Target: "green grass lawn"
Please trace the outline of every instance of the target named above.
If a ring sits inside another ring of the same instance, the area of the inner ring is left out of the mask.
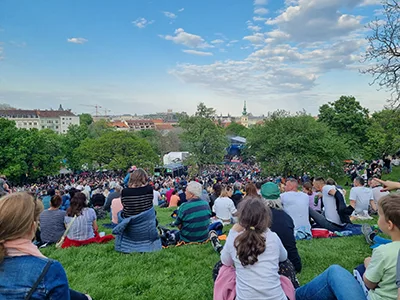
[[[44,255],[61,262],[67,273],[71,288],[89,294],[95,299],[129,299],[148,300],[187,299],[204,300],[212,299],[213,292],[212,269],[215,263],[219,260],[219,256],[212,248],[210,244],[185,246],[181,247],[164,249],[156,253],[124,255],[114,251],[114,242],[103,245],[90,245],[85,247],[64,249],[47,248],[43,250]],[[327,239],[317,239],[297,242],[303,265],[303,272],[298,276],[301,284],[305,284],[332,264],[338,264],[349,270],[362,263],[365,257],[370,256],[372,252],[362,236]],[[173,220],[169,217],[173,209],[158,209],[157,213],[160,224],[167,224]],[[396,168],[389,178],[397,181],[400,177],[400,168]],[[99,231],[111,232],[100,225]],[[371,225],[377,222],[373,219]]]

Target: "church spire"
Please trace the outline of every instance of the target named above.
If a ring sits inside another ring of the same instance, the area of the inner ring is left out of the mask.
[[[244,101],[244,105],[242,115],[245,116],[247,115],[246,101]]]

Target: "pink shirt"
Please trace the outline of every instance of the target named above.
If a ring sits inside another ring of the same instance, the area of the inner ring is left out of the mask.
[[[118,224],[118,214],[123,208],[122,201],[121,203],[121,198],[115,198],[114,200],[113,198],[111,205],[112,219],[112,223],[117,224]]]

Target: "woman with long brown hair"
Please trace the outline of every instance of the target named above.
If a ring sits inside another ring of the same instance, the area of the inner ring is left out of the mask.
[[[36,201],[32,196],[27,193],[14,193],[0,198],[0,294],[2,299],[58,299],[62,300],[77,299],[91,299],[90,297],[69,289],[68,282],[65,271],[59,262],[46,258],[31,241],[34,236],[36,231],[40,213],[43,209],[43,205],[40,201]]]
[[[131,174],[129,179],[128,188],[123,188],[121,195],[121,199],[123,207],[122,216],[123,218],[127,218],[139,214],[152,208],[153,206],[153,189],[148,183],[148,177],[146,172],[142,169],[138,168]]]
[[[271,211],[259,197],[247,198],[241,204],[239,210],[239,223],[234,225],[230,231],[226,242],[221,254],[221,261],[224,266],[235,266],[236,274],[236,299],[255,299],[288,300],[281,286],[280,277],[278,273],[279,267],[279,262],[284,262],[287,258],[287,253],[278,236],[269,229],[271,222]]]

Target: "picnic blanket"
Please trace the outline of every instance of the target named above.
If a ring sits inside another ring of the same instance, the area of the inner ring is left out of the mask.
[[[363,234],[361,228],[362,226],[358,224],[348,224],[342,229],[344,230],[332,232],[326,229],[322,228],[312,228],[312,232],[313,238],[331,238],[347,236],[361,235]]]

